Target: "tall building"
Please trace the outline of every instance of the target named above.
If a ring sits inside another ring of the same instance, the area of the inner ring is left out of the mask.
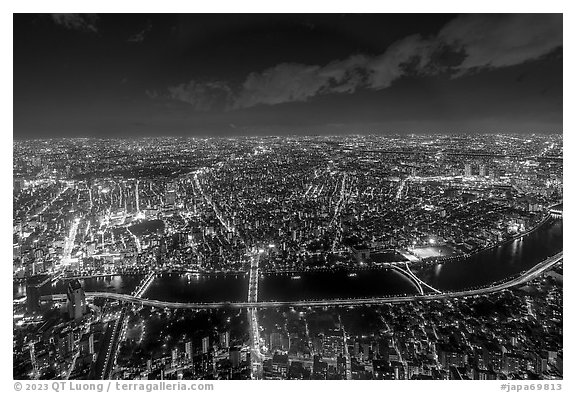
[[[86,253],[88,257],[92,257],[95,253],[96,249],[96,242],[88,242],[86,246]]]
[[[80,350],[80,355],[82,356],[86,356],[91,354],[90,351],[90,336],[92,336],[88,333],[83,333],[80,340],[78,345]]]
[[[95,352],[95,344],[94,342],[95,338],[93,333],[91,333],[89,337],[89,352],[90,354],[94,354]]]
[[[207,336],[202,339],[202,353],[205,354],[209,352],[209,337]]]
[[[31,344],[30,352],[31,362],[33,366],[35,372],[41,372],[47,369],[50,365],[50,355],[48,346],[45,342],[42,341]]]
[[[229,332],[227,331],[220,334],[220,347],[223,348],[229,348]]]
[[[192,359],[193,355],[192,341],[187,341],[185,345],[185,350],[186,358],[188,359]]]
[[[488,175],[486,167],[484,164],[480,164],[479,167],[479,175],[480,177],[484,177]]]
[[[71,330],[61,331],[57,338],[57,352],[59,357],[62,358],[66,357],[70,353],[71,353],[74,348],[74,344],[73,333]]]
[[[172,359],[171,357],[172,363],[172,367],[173,367],[177,364],[178,360],[178,349],[176,348],[175,347],[172,351]]]
[[[86,311],[86,303],[85,294],[81,284],[80,284],[79,280],[75,279],[70,281],[68,285],[67,295],[68,301],[68,309],[69,317],[78,320],[82,318]]]

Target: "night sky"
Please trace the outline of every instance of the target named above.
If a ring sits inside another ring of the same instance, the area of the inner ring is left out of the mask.
[[[562,16],[557,14],[461,15],[376,14],[256,15],[156,15],[14,14],[14,138],[159,136],[166,135],[199,136],[445,132],[450,133],[489,132],[562,132]]]

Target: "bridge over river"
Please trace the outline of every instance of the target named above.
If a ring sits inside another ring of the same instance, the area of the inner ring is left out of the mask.
[[[144,298],[140,296],[103,292],[87,292],[85,296],[93,298],[97,297],[117,300],[142,305],[160,308],[198,309],[233,308],[265,308],[287,306],[320,307],[331,306],[347,306],[373,304],[398,303],[417,301],[429,301],[450,298],[474,296],[497,292],[530,281],[563,259],[563,252],[559,252],[513,278],[481,288],[461,291],[448,291],[442,292],[435,289],[430,293],[421,293],[414,295],[343,299],[309,300],[287,301],[258,301],[254,295],[250,298],[254,301],[236,302],[208,302],[204,303],[186,302],[170,302]],[[44,296],[43,299],[66,300],[66,295],[57,294]]]

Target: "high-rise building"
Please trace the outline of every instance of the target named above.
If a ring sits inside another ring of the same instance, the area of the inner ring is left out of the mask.
[[[364,360],[368,360],[370,355],[370,343],[362,343],[362,359]]]
[[[173,348],[171,356],[172,355],[171,359],[172,361],[172,367],[173,367],[177,364],[178,360],[178,350],[177,348]]]
[[[96,242],[89,242],[86,246],[86,252],[88,257],[92,257],[95,253],[96,249]]]
[[[484,164],[480,164],[479,167],[479,175],[480,177],[484,177],[487,176],[487,170],[485,165]]]
[[[193,355],[193,350],[192,343],[191,341],[187,341],[185,345],[185,350],[186,358],[188,359],[192,359]]]
[[[322,341],[322,354],[324,358],[336,359],[338,355],[342,354],[344,351],[343,332],[339,329],[329,329],[325,335]]]
[[[81,284],[80,284],[79,280],[75,279],[70,281],[68,285],[67,295],[68,301],[68,309],[69,317],[78,320],[82,318],[86,311],[86,303],[85,294]]]
[[[90,354],[94,354],[95,352],[95,344],[94,342],[95,338],[93,333],[91,333],[89,337],[89,352]]]
[[[547,357],[541,354],[539,354],[534,356],[534,358],[535,370],[538,375],[541,375],[548,370],[548,361]]]
[[[85,356],[90,354],[90,334],[88,333],[83,333],[79,342],[80,356]]]
[[[229,332],[227,331],[221,333],[219,339],[220,337],[220,347],[223,348],[229,348]]]
[[[45,342],[41,341],[35,343],[31,345],[30,352],[31,362],[35,371],[40,372],[46,369],[50,366],[50,355],[48,346]]]
[[[202,353],[205,354],[209,352],[209,337],[207,336],[202,339]]]
[[[70,353],[73,351],[74,345],[73,333],[70,329],[66,331],[62,331],[57,337],[57,352],[59,357],[62,358],[66,357]]]

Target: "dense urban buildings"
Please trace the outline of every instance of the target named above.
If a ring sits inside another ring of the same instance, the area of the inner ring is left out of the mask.
[[[561,134],[376,135],[201,138],[174,137],[111,139],[85,138],[14,140],[13,173],[14,379],[558,379],[563,377],[562,260],[563,143]]]
[[[269,14],[258,4],[253,15],[247,2],[235,3],[239,14],[112,14],[13,14],[13,181],[13,379],[34,381],[13,387],[48,387],[47,380],[254,380],[250,388],[266,386],[262,380],[492,380],[502,390],[562,388],[564,356],[563,333],[563,157],[563,15],[558,13],[502,14],[339,14]],[[49,385],[101,389],[106,383],[76,381]],[[180,390],[221,385],[211,382],[172,382]],[[151,391],[167,383],[139,382],[124,385]],[[517,380],[555,380],[549,383],[513,382]]]

